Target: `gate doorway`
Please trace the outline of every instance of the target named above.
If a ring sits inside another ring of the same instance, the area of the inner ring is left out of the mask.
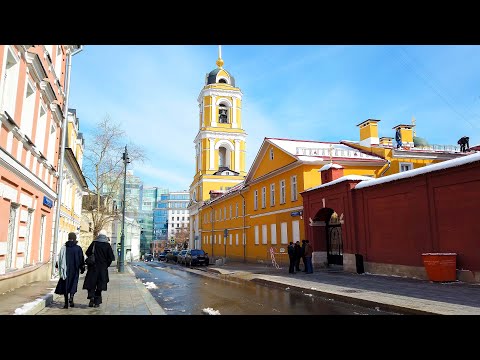
[[[342,231],[341,222],[336,212],[333,212],[330,217],[326,224],[327,250],[327,260],[329,265],[343,265],[343,250]]]

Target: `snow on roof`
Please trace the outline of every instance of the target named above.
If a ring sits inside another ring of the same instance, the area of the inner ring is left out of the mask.
[[[227,190],[211,190],[210,193],[215,192],[220,194],[222,194],[217,197],[213,199],[208,199],[210,200],[205,201],[205,204],[209,204],[213,202],[223,198],[234,192],[239,190],[239,189],[243,188],[245,182],[243,179],[241,182],[235,185],[229,189]]]
[[[324,160],[331,158],[330,157],[330,152],[333,158],[339,157],[344,158],[360,159],[367,160],[365,159],[384,160],[378,156],[369,155],[359,150],[345,144],[328,142],[294,140],[287,139],[269,138],[266,139],[292,155],[297,156],[300,160],[308,162],[322,160],[322,156]]]
[[[333,185],[337,184],[344,181],[369,181],[374,180],[371,178],[366,176],[356,175],[346,175],[330,182],[305,190],[305,192],[311,191]]]
[[[474,153],[476,154],[467,155],[461,158],[453,159],[430,165],[421,168],[410,170],[403,172],[379,178],[373,179],[371,181],[358,183],[355,187],[355,189],[359,189],[384,183],[398,180],[408,178],[427,173],[459,166],[478,161],[480,161],[480,153]]]
[[[327,163],[329,164],[325,164],[322,168],[319,169],[320,172],[325,171],[331,168],[338,169],[343,169],[343,166],[333,163]]]

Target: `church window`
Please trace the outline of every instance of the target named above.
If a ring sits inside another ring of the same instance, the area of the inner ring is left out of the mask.
[[[227,81],[226,80],[222,78],[222,79],[219,80],[219,83],[227,83]]]
[[[219,108],[219,123],[223,123],[224,124],[228,123],[228,108],[224,105],[220,105]]]
[[[226,157],[227,151],[225,147],[220,147],[219,150],[219,167],[223,167],[227,166],[226,161]]]

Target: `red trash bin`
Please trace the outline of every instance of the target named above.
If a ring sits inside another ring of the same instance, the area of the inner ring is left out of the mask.
[[[422,257],[426,272],[430,281],[443,282],[456,281],[456,259],[457,253],[423,253]]]

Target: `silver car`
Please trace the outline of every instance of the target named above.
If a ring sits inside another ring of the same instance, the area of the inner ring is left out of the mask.
[[[187,250],[181,250],[177,255],[177,263],[184,264],[185,264],[185,256],[187,252]]]

